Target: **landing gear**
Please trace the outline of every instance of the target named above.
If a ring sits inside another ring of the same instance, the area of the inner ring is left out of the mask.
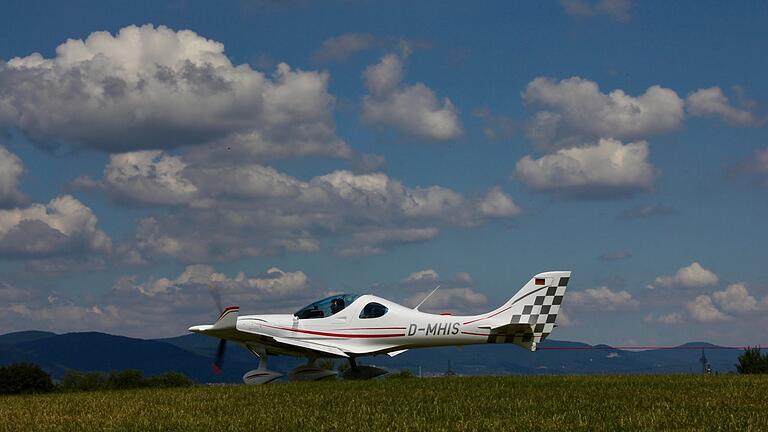
[[[243,382],[247,384],[252,384],[256,385],[269,383],[283,376],[281,373],[273,371],[267,369],[268,356],[265,350],[257,350],[251,347],[248,347],[249,351],[260,358],[258,368],[250,371],[243,375]]]
[[[354,357],[349,357],[350,368],[345,371],[342,375],[342,378],[346,380],[365,380],[374,378],[388,373],[388,371],[384,369],[372,366],[358,366]]]

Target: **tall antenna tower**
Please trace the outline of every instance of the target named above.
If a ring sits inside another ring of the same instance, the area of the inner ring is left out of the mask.
[[[702,347],[701,353],[700,362],[702,366],[702,373],[705,374],[711,374],[712,372],[711,366],[704,352],[704,350]]]

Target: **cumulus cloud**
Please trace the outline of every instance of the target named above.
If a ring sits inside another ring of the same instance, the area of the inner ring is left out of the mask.
[[[335,135],[333,117],[335,98],[327,92],[328,74],[319,72],[294,70],[284,63],[279,64],[271,77],[246,65],[233,65],[224,52],[224,45],[187,30],[175,31],[163,26],[144,25],[123,27],[115,36],[107,32],[94,32],[84,40],[71,39],[57,47],[55,56],[47,59],[38,53],[0,63],[0,126],[15,127],[40,144],[63,143],[115,152],[131,149],[158,149],[190,144],[206,144],[211,152],[228,146],[237,153],[263,158],[310,154],[345,156],[350,149]]]
[[[583,17],[588,17],[604,15],[618,21],[629,21],[632,4],[630,0],[599,0],[595,1],[589,0],[560,0],[562,6],[569,15]]]
[[[707,295],[701,295],[696,297],[693,301],[686,303],[688,311],[692,318],[697,321],[706,323],[727,321],[732,318],[718,310],[713,303],[711,297]]]
[[[681,127],[684,116],[684,102],[673,90],[657,86],[650,87],[640,96],[632,96],[619,89],[614,90],[607,94],[602,93],[595,82],[577,77],[556,81],[548,78],[538,77],[529,83],[522,95],[525,102],[531,106],[540,106],[548,109],[544,111],[539,111],[529,123],[527,136],[544,149],[567,147],[602,138],[613,138],[621,140],[643,138],[649,135],[668,132]]]
[[[414,272],[404,278],[394,287],[390,287],[389,291],[396,290],[406,291],[405,298],[403,304],[413,307],[422,302],[429,293],[433,291],[436,286],[441,286],[419,309],[425,311],[459,313],[463,314],[481,312],[488,309],[488,298],[483,294],[475,291],[473,277],[464,271],[451,278],[441,278],[434,269],[426,269],[421,271]]]
[[[377,64],[369,66],[364,72],[365,85],[370,93],[363,98],[362,120],[368,124],[389,126],[417,137],[432,140],[448,140],[458,138],[463,132],[457,109],[447,97],[439,101],[432,90],[422,83],[409,86],[401,85],[405,55],[387,54]]]
[[[181,174],[186,165],[180,158],[168,155],[161,151],[140,151],[135,152],[112,155],[104,173],[104,182],[117,200],[124,200],[152,205],[170,205],[188,202],[197,194],[197,188]]]
[[[674,312],[669,314],[661,315],[657,315],[650,313],[644,317],[644,321],[649,322],[655,322],[670,325],[681,324],[685,322],[685,318],[682,313]]]
[[[427,269],[419,271],[412,273],[401,281],[407,283],[409,282],[422,281],[434,281],[439,279],[439,274],[435,270],[431,269]]]
[[[231,166],[207,165],[186,161],[184,157],[156,151],[141,151],[113,155],[101,180],[79,180],[81,187],[95,183],[118,202],[134,205],[170,206],[171,212],[141,220],[136,230],[136,247],[149,253],[175,257],[188,261],[203,262],[292,251],[312,252],[320,248],[318,236],[340,237],[344,240],[335,251],[341,255],[369,255],[381,253],[392,246],[430,240],[439,234],[439,225],[474,226],[492,218],[513,217],[521,211],[510,197],[494,187],[484,196],[470,199],[450,189],[438,186],[409,187],[383,173],[356,174],[350,171],[339,170],[304,181],[263,165],[246,163]]]
[[[625,197],[641,191],[650,190],[653,186],[655,174],[652,166],[648,161],[649,150],[647,142],[642,141],[625,144],[613,139],[600,139],[596,145],[563,149],[537,159],[526,156],[516,163],[515,176],[534,189],[552,193],[557,196],[568,197],[602,198]]]
[[[377,39],[374,35],[366,33],[346,33],[341,35],[329,38],[324,40],[320,48],[313,53],[313,60],[320,62],[344,61],[353,55],[371,48],[377,43]]]
[[[719,307],[724,311],[728,313],[739,314],[745,314],[758,311],[760,307],[758,301],[749,292],[744,283],[736,283],[728,286],[725,290],[714,292],[712,297]]]
[[[753,179],[757,185],[764,187],[768,187],[768,149],[764,149],[762,150],[756,150],[753,154],[751,158],[740,163],[736,164],[728,169],[729,174],[736,176],[745,176]]]
[[[33,204],[29,207],[6,210],[0,210],[0,255],[9,258],[40,258],[79,253],[109,253],[113,247],[110,237],[97,227],[98,219],[90,209],[72,196],[65,195],[56,198],[45,204]]]
[[[15,207],[24,203],[25,199],[24,195],[18,190],[18,184],[19,178],[24,171],[24,167],[22,161],[14,154],[10,152],[4,147],[0,145],[0,209],[5,208]]]
[[[719,281],[718,276],[710,270],[704,268],[698,262],[694,262],[688,266],[680,268],[674,275],[668,276],[660,276],[655,279],[652,285],[649,285],[648,288],[662,287],[663,288],[678,287],[692,288],[716,285]]]
[[[693,116],[710,117],[717,117],[726,122],[732,125],[745,126],[755,126],[760,124],[752,112],[734,107],[719,87],[712,87],[710,88],[700,89],[689,94],[686,99],[686,109],[689,114]]]
[[[574,292],[570,293],[568,300],[569,305],[573,305],[573,307],[585,310],[610,311],[624,311],[637,309],[639,303],[628,291],[613,291],[607,287],[602,287],[587,289],[583,292]]]
[[[32,328],[57,332],[86,331],[91,331],[95,329],[106,331],[117,328],[121,324],[120,317],[114,307],[108,306],[89,305],[87,306],[69,303],[59,303],[30,305],[23,303],[0,305],[0,324],[9,331],[22,331]]]
[[[469,310],[478,310],[478,307],[487,305],[488,301],[487,297],[481,293],[479,293],[470,288],[441,288],[426,301],[421,309],[426,311],[430,310],[434,311],[439,310],[448,312],[461,311],[464,313]],[[417,294],[406,300],[406,304],[414,306],[418,304],[430,291],[426,291]]]
[[[138,283],[135,277],[123,277],[116,284],[114,288],[116,293],[124,294],[132,292],[142,296],[151,297],[158,297],[181,293],[186,290],[196,290],[202,293],[204,298],[209,295],[205,292],[210,287],[220,291],[220,295],[228,301],[238,303],[274,299],[284,299],[293,296],[301,296],[309,287],[309,278],[303,271],[286,272],[278,268],[270,268],[264,274],[250,277],[241,272],[233,277],[229,277],[222,273],[216,272],[212,266],[204,265],[190,265],[174,279],[165,278],[151,279]],[[210,301],[205,298],[206,307]]]
[[[482,215],[489,217],[508,217],[520,214],[522,210],[517,206],[511,198],[498,187],[491,188],[479,204],[479,210]]]
[[[185,333],[190,325],[214,322],[218,314],[211,290],[218,292],[224,305],[238,305],[250,313],[289,313],[326,294],[324,290],[313,285],[309,277],[302,271],[286,271],[273,267],[260,274],[248,275],[242,272],[229,276],[205,265],[191,265],[175,277],[145,278],[126,276],[119,277],[110,291],[102,295],[84,295],[77,299],[69,299],[43,290],[23,289],[0,283],[0,326],[7,330],[35,328],[58,331],[108,331],[145,337],[175,336]]]

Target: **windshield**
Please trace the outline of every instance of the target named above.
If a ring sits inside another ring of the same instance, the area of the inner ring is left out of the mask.
[[[339,312],[348,306],[360,296],[359,294],[338,294],[315,302],[297,311],[294,315],[300,319],[304,319],[321,318],[331,316]]]

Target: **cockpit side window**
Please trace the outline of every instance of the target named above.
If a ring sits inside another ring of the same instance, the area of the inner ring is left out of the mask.
[[[309,305],[296,312],[294,315],[300,319],[311,319],[329,317],[343,310],[347,307],[360,296],[357,294],[340,294],[320,300]]]
[[[388,308],[381,304],[374,302],[367,304],[362,310],[359,316],[359,318],[363,319],[378,318],[384,315],[388,312]]]

